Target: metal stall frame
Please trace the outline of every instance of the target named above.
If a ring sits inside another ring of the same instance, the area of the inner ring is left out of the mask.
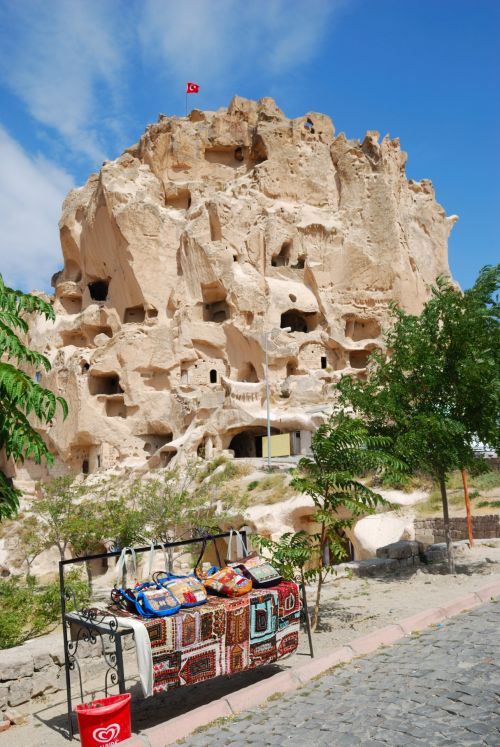
[[[73,704],[71,672],[77,671],[81,703],[84,699],[82,676],[77,654],[80,642],[100,646],[100,653],[107,665],[104,680],[104,692],[107,697],[108,688],[117,685],[119,693],[125,693],[125,681],[122,639],[129,635],[133,636],[133,629],[125,627],[121,629],[117,616],[93,607],[83,608],[74,612],[67,612],[67,604],[73,595],[65,587],[65,569],[70,566],[96,560],[117,557],[121,555],[121,548],[110,552],[78,557],[59,561],[59,576],[61,611],[63,631],[64,658],[69,740],[73,738],[75,732],[73,724]],[[232,535],[232,531],[215,534],[200,534],[199,537],[132,548],[137,555],[154,550],[165,550],[213,542],[221,566],[216,540],[229,539]],[[308,637],[310,657],[314,657],[309,614],[305,586],[299,582],[302,597],[301,620],[305,625]],[[247,546],[247,532],[241,529],[240,533],[246,550]],[[77,627],[76,637],[71,637],[71,626]]]

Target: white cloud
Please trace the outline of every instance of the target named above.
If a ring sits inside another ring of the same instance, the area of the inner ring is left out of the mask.
[[[0,270],[7,284],[20,287],[24,290],[38,289],[49,290],[51,276],[62,264],[58,230],[58,222],[64,197],[73,184],[72,176],[41,156],[29,157],[22,147],[0,126],[0,161],[2,165],[0,172]]]
[[[183,78],[189,75],[201,76],[205,81],[218,75],[231,79],[234,73],[258,69],[273,75],[288,72],[305,63],[317,53],[318,47],[330,29],[333,17],[344,4],[344,0],[252,0],[248,2],[241,0],[194,0],[182,3],[167,3],[163,0],[144,0],[142,18],[138,29],[145,57],[161,57],[167,64],[169,74]]]
[[[23,101],[31,115],[41,123],[55,129],[76,153],[82,153],[95,161],[102,160],[106,151],[99,131],[101,120],[99,98],[104,93],[107,105],[116,103],[120,93],[120,71],[122,63],[120,44],[114,40],[120,37],[119,27],[114,21],[114,3],[74,0],[46,0],[42,3],[30,0],[21,2],[5,2],[0,14],[0,21],[4,30],[0,60],[0,74],[4,83]]]

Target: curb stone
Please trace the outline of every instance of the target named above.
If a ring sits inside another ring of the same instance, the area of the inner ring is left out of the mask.
[[[288,692],[299,688],[309,681],[341,663],[346,663],[359,656],[367,654],[392,643],[413,632],[420,631],[463,612],[474,608],[496,597],[500,597],[500,580],[481,587],[476,591],[460,597],[438,608],[431,608],[351,641],[325,655],[293,669],[281,672],[262,681],[248,686],[212,702],[150,728],[143,730],[140,735],[135,735],[122,743],[123,747],[166,747],[187,736],[200,727],[205,726],[218,719],[231,717],[243,711],[265,703],[273,694]]]

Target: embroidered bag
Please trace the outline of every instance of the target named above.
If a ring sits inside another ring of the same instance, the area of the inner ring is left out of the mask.
[[[181,606],[180,602],[170,589],[162,587],[152,582],[146,582],[135,587],[134,591],[136,599],[136,607],[141,614],[146,617],[163,616],[168,616],[177,613]]]
[[[207,592],[204,586],[196,576],[192,574],[185,576],[175,575],[171,573],[161,571],[153,574],[153,578],[156,583],[162,587],[169,589],[180,602],[182,608],[194,607],[203,604],[207,601]]]
[[[227,561],[230,566],[239,569],[246,576],[251,579],[253,587],[265,587],[277,584],[282,581],[282,577],[270,563],[264,559],[260,557],[258,553],[254,551],[249,554],[242,536],[237,530],[231,530],[228,545],[228,556]],[[232,545],[233,533],[236,538],[236,546],[238,549],[238,541],[241,549],[240,553],[242,557],[232,560]]]
[[[156,584],[148,581],[141,584],[136,583],[134,588],[123,588],[122,584],[126,573],[126,555],[130,552],[134,576],[137,576],[137,565],[135,551],[127,547],[122,550],[117,566],[117,577],[114,588],[111,593],[111,598],[114,604],[118,604],[123,609],[143,617],[167,616],[176,613],[180,608],[180,602],[170,590],[160,587]]]
[[[248,593],[252,587],[252,582],[234,568],[227,566],[221,569],[216,566],[212,566],[205,574],[200,572],[199,578],[207,589],[211,592],[230,597],[237,597]]]
[[[254,587],[265,587],[275,585],[282,581],[282,577],[270,563],[261,557],[254,551],[244,558],[233,562],[231,565],[239,569],[251,580]]]

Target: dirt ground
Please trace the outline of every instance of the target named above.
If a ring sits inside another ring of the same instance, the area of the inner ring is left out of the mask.
[[[426,566],[386,577],[365,579],[353,578],[332,579],[325,585],[319,629],[314,635],[315,655],[319,656],[349,640],[418,612],[447,602],[500,578],[500,540],[489,540],[472,549],[461,547],[457,555],[457,573],[451,577],[442,566]],[[222,677],[209,683],[201,683],[146,700],[141,698],[134,672],[128,671],[128,685],[133,695],[133,731],[151,726],[272,675],[281,669],[298,666],[308,661],[307,635],[303,631],[299,651],[278,665],[271,665],[262,669],[228,678]],[[68,744],[65,711],[66,705],[64,692],[34,700],[32,714],[24,725],[15,726],[0,735],[0,747],[57,747]],[[308,597],[312,605],[315,592],[312,587],[308,591]],[[101,692],[91,689],[89,694],[99,697]]]

